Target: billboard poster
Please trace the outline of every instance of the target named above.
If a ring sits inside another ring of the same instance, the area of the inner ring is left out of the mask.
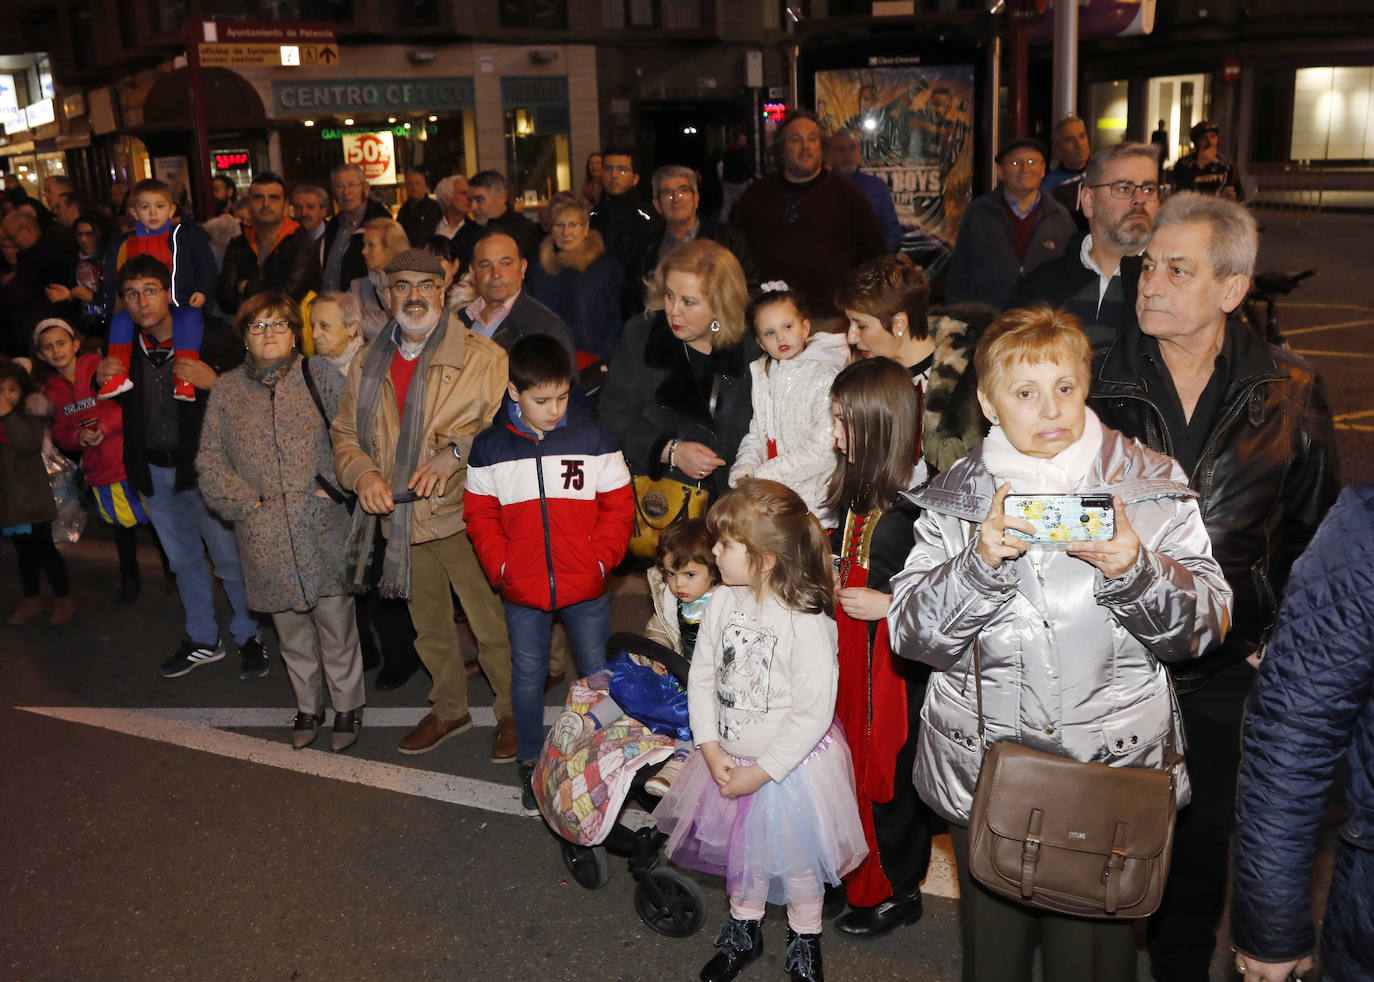
[[[815,106],[825,136],[846,128],[854,132],[861,145],[863,171],[883,179],[890,187],[904,231],[901,249],[936,276],[947,262],[964,211],[971,197],[974,160],[973,119],[975,66],[950,64],[836,69],[815,72]]]
[[[369,183],[373,185],[391,185],[397,183],[393,134],[388,130],[375,132],[345,133],[342,137],[344,163],[361,166]]]

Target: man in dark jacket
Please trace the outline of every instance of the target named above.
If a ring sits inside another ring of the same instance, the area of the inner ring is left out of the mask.
[[[823,140],[815,115],[806,110],[792,110],[779,127],[774,146],[782,166],[778,175],[753,182],[732,211],[731,221],[746,237],[764,280],[782,279],[805,298],[814,331],[843,326],[832,298],[846,273],[869,259],[885,254],[886,248],[879,219],[862,191],[851,181],[823,169]]]
[[[591,228],[601,235],[607,253],[620,263],[626,274],[622,295],[622,313],[628,319],[643,311],[643,289],[640,277],[646,270],[640,268],[647,242],[657,237],[658,228],[652,216],[642,208],[635,191],[639,178],[636,171],[632,152],[628,147],[610,146],[604,150],[601,177],[602,193],[590,219]]]
[[[399,207],[396,219],[402,226],[412,247],[419,248],[426,246],[443,216],[443,210],[439,202],[430,196],[426,178],[422,172],[410,169],[405,176],[406,199]]]
[[[1238,970],[1250,981],[1283,982],[1292,976],[1309,977],[1316,938],[1311,909],[1313,860],[1337,769],[1343,757],[1348,765],[1345,820],[1335,858],[1322,933],[1323,977],[1333,980],[1374,979],[1374,727],[1374,498],[1374,484],[1347,487],[1293,570],[1277,626],[1247,708],[1237,811],[1234,888],[1230,920]]]
[[[171,276],[167,267],[149,255],[131,257],[119,271],[116,289],[125,307],[115,318],[129,318],[137,332],[129,365],[111,357],[101,361],[94,379],[102,386],[119,372],[127,371],[134,385],[118,397],[124,416],[124,463],[129,483],[143,495],[147,512],[167,554],[184,611],[186,635],[177,651],[157,669],[164,678],[180,677],[201,666],[223,659],[226,654],[216,618],[212,575],[204,557],[207,550],[233,612],[229,630],[240,651],[240,678],[259,678],[268,672],[268,662],[254,617],[248,608],[237,544],[232,530],[208,511],[198,489],[195,463],[208,396],[218,377],[208,355],[215,346],[212,328],[206,330],[200,360],[174,358],[172,343],[174,319],[202,317],[199,308],[171,305]],[[173,376],[189,382],[195,389],[194,402],[173,398]]]
[[[219,279],[217,296],[221,309],[232,316],[242,302],[252,296],[267,292],[284,293],[299,303],[310,291],[319,289],[320,279],[316,243],[307,230],[286,214],[287,203],[284,182],[274,173],[262,173],[255,177],[248,191],[252,223],[227,245]]]
[[[26,211],[16,210],[5,217],[0,227],[0,238],[7,249],[13,248],[15,256],[14,268],[0,276],[0,353],[12,356],[27,355],[33,329],[41,319],[51,316],[75,317],[78,311],[74,301],[55,306],[47,298],[46,289],[51,283],[68,287],[75,286],[76,252],[65,249],[62,243],[66,239],[58,234],[68,231],[54,224],[43,230],[37,218]]]
[[[1084,181],[1076,184],[1091,232],[1074,240],[1065,254],[1038,267],[1020,279],[1013,295],[1012,306],[1021,307],[1040,301],[1063,308],[1078,317],[1094,347],[1110,344],[1120,330],[1135,323],[1135,304],[1141,252],[1147,243],[1159,202],[1157,167],[1151,146],[1137,143],[1124,143],[1101,150],[1089,160]]]
[[[1214,553],[1235,595],[1231,628],[1225,640],[1191,661],[1169,666],[1182,712],[1193,798],[1178,818],[1170,878],[1162,903],[1149,925],[1150,966],[1157,982],[1205,982],[1226,893],[1228,846],[1232,829],[1243,707],[1256,675],[1252,662],[1266,642],[1291,566],[1309,542],[1338,491],[1332,419],[1320,382],[1306,361],[1263,340],[1232,315],[1247,294],[1259,241],[1254,219],[1244,207],[1219,199],[1183,192],[1160,208],[1144,258],[1136,307],[1139,325],[1124,331],[1096,361],[1090,399],[1102,422],[1179,461],[1197,494]]]
[[[1059,203],[1039,189],[1045,172],[1046,150],[1038,140],[1019,137],[1002,146],[996,157],[998,188],[971,201],[962,218],[947,277],[945,297],[947,302],[980,301],[1004,310],[1010,305],[1017,278],[1064,254],[1075,234],[1074,220]]]
[[[651,180],[655,210],[663,217],[664,225],[656,230],[662,233],[647,235],[637,270],[637,282],[656,269],[659,259],[677,245],[698,239],[708,239],[725,247],[739,261],[749,287],[754,290],[760,281],[758,271],[747,241],[740,231],[725,222],[702,219],[699,213],[699,176],[695,170],[681,165],[670,165],[656,169]],[[636,270],[627,270],[627,277],[636,275]]]
[[[334,169],[331,180],[336,214],[327,223],[320,245],[321,291],[346,291],[353,280],[367,276],[367,268],[362,256],[363,237],[362,226],[367,220],[380,217],[391,218],[390,213],[384,205],[369,196],[369,185],[361,166],[344,164]]]
[[[488,229],[478,240],[474,248],[472,262],[473,281],[479,296],[460,313],[463,323],[477,333],[496,341],[507,351],[521,338],[533,334],[546,334],[558,339],[575,359],[576,352],[573,338],[565,322],[553,311],[529,295],[523,288],[527,264],[521,257],[515,240],[501,229]]]
[[[527,262],[537,261],[542,235],[539,227],[509,206],[509,192],[506,178],[497,171],[489,170],[473,175],[468,183],[472,218],[476,225],[486,229],[500,230],[516,241],[522,259]],[[472,238],[474,244],[479,236]]]

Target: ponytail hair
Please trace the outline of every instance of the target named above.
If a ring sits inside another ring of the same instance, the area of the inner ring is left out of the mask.
[[[780,482],[748,477],[719,499],[707,515],[707,526],[716,540],[727,539],[741,543],[746,548],[757,585],[766,585],[788,609],[800,613],[821,613],[834,616],[834,589],[828,540],[819,523],[796,493]],[[762,557],[773,552],[775,561],[771,572],[762,573]]]

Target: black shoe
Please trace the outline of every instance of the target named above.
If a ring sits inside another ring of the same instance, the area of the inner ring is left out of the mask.
[[[527,816],[539,816],[540,812],[538,804],[532,785],[535,762],[518,762],[518,768],[521,791],[522,808]]]
[[[732,982],[747,965],[761,957],[763,948],[760,920],[740,920],[732,917],[723,927],[714,943],[720,950],[702,969],[699,975],[700,982]]]
[[[349,748],[356,742],[362,724],[363,708],[359,708],[341,713],[335,710],[331,740],[331,751],[340,752]]]
[[[867,939],[882,937],[897,927],[916,923],[923,914],[922,896],[918,891],[908,896],[894,896],[872,907],[853,908],[838,918],[834,924],[835,929],[850,936]]]
[[[260,637],[254,636],[239,646],[240,660],[240,678],[244,680],[260,678],[266,675],[269,669],[268,657]]]
[[[141,582],[139,576],[122,576],[119,590],[115,599],[115,604],[121,606],[132,605],[141,589]]]
[[[419,668],[418,661],[408,665],[398,665],[393,661],[389,660],[384,663],[372,686],[378,690],[392,690],[402,687]]]
[[[820,934],[797,934],[789,927],[787,934],[787,948],[784,963],[784,969],[789,972],[791,982],[823,982],[823,968],[820,941]]]

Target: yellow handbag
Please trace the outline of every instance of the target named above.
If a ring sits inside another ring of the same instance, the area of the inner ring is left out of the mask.
[[[704,517],[709,503],[709,493],[706,489],[669,478],[653,479],[645,475],[635,475],[632,482],[635,501],[635,527],[628,547],[631,555],[654,560],[661,532],[673,523],[683,519]]]

